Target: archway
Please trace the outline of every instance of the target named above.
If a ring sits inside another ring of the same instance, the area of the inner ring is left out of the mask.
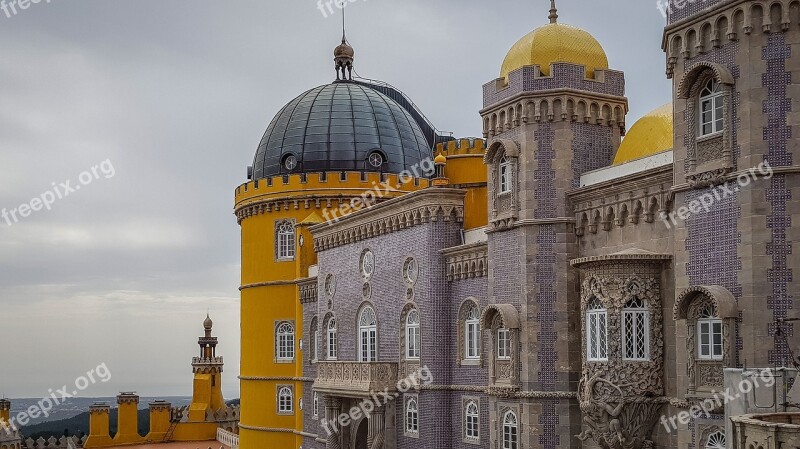
[[[356,434],[355,439],[354,449],[368,449],[368,440],[367,442],[368,434],[368,419],[365,418],[360,421]]]

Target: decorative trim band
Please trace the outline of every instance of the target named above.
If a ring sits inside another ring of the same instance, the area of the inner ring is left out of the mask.
[[[276,286],[294,285],[298,284],[299,280],[290,280],[286,281],[283,280],[279,281],[272,281],[257,283],[241,285],[239,288],[240,291],[247,289],[263,287]]]
[[[315,379],[311,378],[303,377],[280,377],[264,376],[266,377],[258,376],[238,376],[238,380],[249,381],[283,381],[306,382],[314,382]]]

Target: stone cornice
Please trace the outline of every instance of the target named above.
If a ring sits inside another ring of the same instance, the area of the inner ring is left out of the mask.
[[[718,15],[721,11],[750,1],[751,0],[727,0],[715,5],[704,12],[698,13],[692,16],[688,17],[667,25],[664,30],[662,41],[662,49],[666,49],[666,37],[677,29],[696,24]]]
[[[584,258],[573,259],[570,263],[572,267],[580,268],[590,263],[612,261],[668,261],[672,259],[672,255],[668,254],[663,254],[651,253],[643,251],[629,252],[623,252],[606,255],[583,257]]]
[[[522,99],[536,97],[549,97],[565,95],[594,99],[605,101],[623,103],[627,105],[628,99],[624,96],[619,96],[582,90],[566,88],[557,88],[555,89],[533,91],[526,91],[520,92],[497,103],[484,108],[478,112],[482,115],[506,107]]]
[[[238,376],[238,380],[251,381],[273,381],[296,382],[312,382],[316,379],[311,378],[301,377],[285,377],[245,376]]]
[[[480,277],[484,277],[488,275],[488,242],[478,242],[440,250],[440,253],[446,258],[447,268],[447,280],[451,281],[470,278]]]
[[[646,189],[655,186],[670,188],[673,182],[673,166],[669,164],[613,179],[589,186],[580,187],[567,192],[568,197],[575,203],[589,201],[606,197],[616,194],[628,193],[640,189]]]
[[[263,287],[276,286],[296,285],[300,281],[296,280],[281,280],[279,281],[273,281],[263,282],[259,283],[245,284],[239,287],[240,291],[247,289]]]
[[[777,167],[772,167],[773,175],[778,175],[795,174],[800,173],[800,166],[794,165],[793,166]],[[725,174],[723,178],[721,179],[722,183],[734,181],[740,176],[746,175],[750,177],[753,175],[748,168],[747,170],[741,170]],[[688,183],[674,185],[671,189],[672,194],[696,189]]]
[[[353,213],[338,220],[316,225],[310,228],[314,238],[314,247],[317,252],[390,233],[437,220],[463,222],[464,214],[464,199],[466,192],[462,190],[443,188],[428,188],[396,198],[374,206]]]

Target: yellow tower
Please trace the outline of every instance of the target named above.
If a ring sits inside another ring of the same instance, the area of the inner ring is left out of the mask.
[[[143,437],[139,435],[138,424],[138,411],[139,397],[136,393],[130,392],[124,392],[117,395],[118,413],[118,421],[117,432],[113,439],[114,445],[118,445],[137,444],[146,441]]]
[[[316,254],[309,226],[337,219],[352,212],[430,186],[427,178],[433,175],[432,147],[435,143],[431,128],[426,128],[420,114],[413,114],[410,102],[392,99],[403,95],[386,86],[350,80],[344,70],[352,67],[353,50],[345,41],[335,51],[337,67],[345,78],[310,90],[289,103],[270,124],[260,144],[247,182],[235,190],[235,213],[241,228],[241,368],[240,372],[241,408],[239,431],[241,449],[299,448],[303,440],[303,421],[300,406],[307,374],[303,372],[304,354],[300,347],[303,325],[298,282],[315,277]]]
[[[4,399],[0,399],[0,428],[4,422],[8,426],[10,421],[10,411],[11,403],[8,399],[2,398]]]
[[[204,422],[208,411],[218,411],[226,407],[221,388],[223,365],[223,358],[216,355],[217,337],[212,336],[213,323],[208,314],[203,324],[206,333],[197,340],[200,348],[200,357],[193,358],[192,363],[194,376],[193,393],[193,398],[189,408],[189,422]]]

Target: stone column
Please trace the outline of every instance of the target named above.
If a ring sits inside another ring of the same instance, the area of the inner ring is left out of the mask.
[[[341,412],[341,407],[342,403],[340,398],[329,396],[325,396],[326,417],[327,425],[323,427],[331,432],[327,436],[326,449],[341,449],[340,438],[341,430],[338,423],[338,417]]]
[[[367,444],[369,449],[382,449],[384,444],[385,437],[384,433],[385,423],[385,406],[376,407],[376,408],[368,414],[368,431]]]

